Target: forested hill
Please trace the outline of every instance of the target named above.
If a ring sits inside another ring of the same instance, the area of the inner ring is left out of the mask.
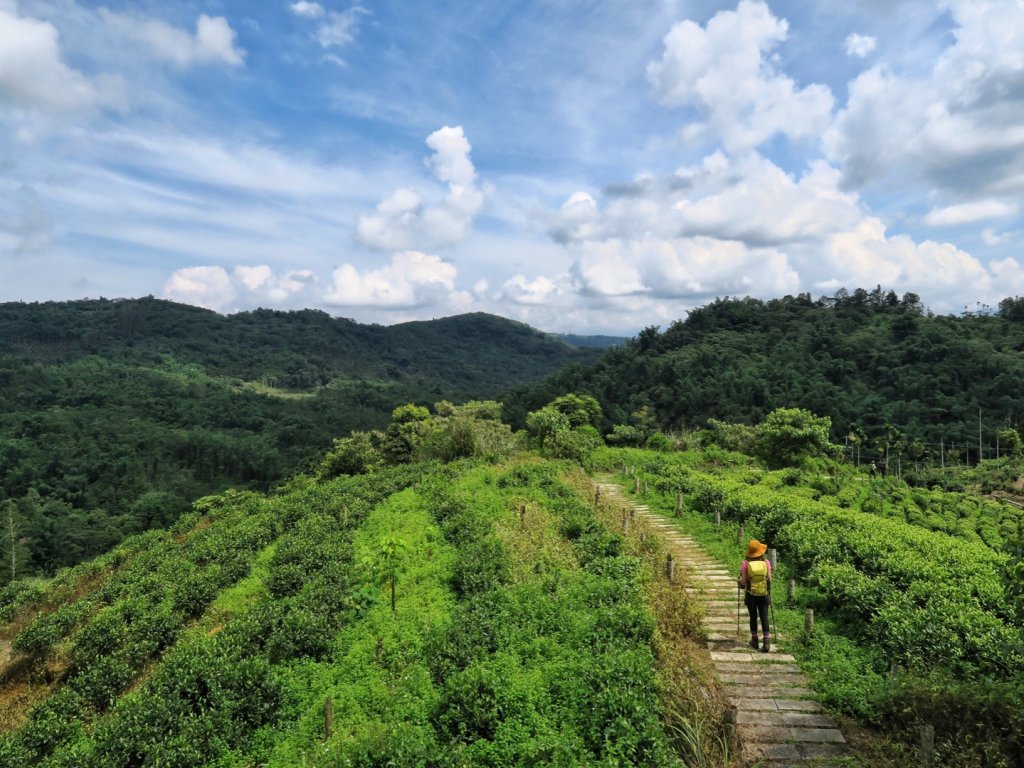
[[[478,396],[489,396],[556,370],[569,362],[592,359],[594,352],[576,348],[519,322],[481,313],[389,326],[367,325],[314,310],[292,311],[259,310],[226,316],[204,309],[151,298],[135,300],[94,300],[34,304],[14,303],[0,304],[0,353],[31,363],[64,364],[88,355],[135,363],[160,363],[169,355],[179,363],[200,365],[207,374],[269,383],[278,388],[304,390],[329,384],[339,378],[392,380],[410,376]]]
[[[383,428],[397,405],[488,398],[513,386],[537,380],[574,361],[594,360],[598,351],[576,349],[526,325],[481,313],[388,327],[364,325],[315,311],[283,312],[262,310],[229,316],[152,298],[31,304],[0,304],[0,511],[15,521],[21,548],[19,573],[41,573],[105,552],[129,533],[172,523],[197,497],[232,487],[268,488],[353,429]],[[5,566],[0,583],[10,577]]]
[[[695,310],[663,331],[650,327],[624,346],[610,350],[595,365],[572,366],[538,385],[523,388],[505,400],[509,415],[517,422],[556,396],[570,391],[595,395],[605,410],[607,425],[636,422],[638,413],[645,405],[663,428],[703,427],[709,418],[755,424],[776,407],[801,407],[832,418],[834,439],[842,440],[851,435],[870,445],[901,442],[935,454],[953,444],[960,461],[977,459],[980,408],[985,457],[994,455],[996,431],[1024,422],[1024,298],[1006,299],[997,308],[953,316],[935,315],[924,308],[916,295],[858,289],[813,301],[808,294],[767,301],[725,298]]]

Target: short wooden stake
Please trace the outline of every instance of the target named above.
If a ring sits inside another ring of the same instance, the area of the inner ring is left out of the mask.
[[[634,493],[639,494],[641,486],[640,481],[640,480],[639,476],[635,477],[634,489]]]
[[[789,579],[787,583],[787,603],[793,603],[795,596],[795,590],[796,584],[794,579]]]
[[[668,553],[666,563],[666,575],[668,582],[674,582],[675,566],[675,561],[673,557],[672,553]]]
[[[680,517],[682,513],[682,493],[677,493],[675,512],[675,517]]]
[[[520,526],[524,526],[525,522],[526,507],[525,504],[521,504],[519,508],[519,516]]]
[[[596,508],[600,501],[601,490],[600,492],[600,487],[596,487],[595,490],[595,498],[594,500],[595,506]]]
[[[628,515],[624,512],[622,518],[622,531],[623,535],[628,534],[629,524],[629,519]]]
[[[921,748],[920,752],[921,758],[921,765],[925,768],[931,768],[934,764],[934,726],[930,725],[925,725],[920,727],[920,738]]]
[[[648,480],[645,479],[643,483],[643,491],[644,495],[648,495]]]
[[[814,612],[813,608],[807,608],[805,615],[805,633],[809,636],[813,636],[814,624]]]
[[[630,519],[631,521],[635,521],[636,517],[636,508],[634,507],[630,507],[629,513]]]
[[[717,510],[716,509],[715,516],[715,525],[720,527],[721,523],[721,512]]]
[[[331,738],[333,726],[333,702],[332,697],[328,696],[325,700],[324,705],[324,737],[326,741]]]
[[[767,558],[771,565],[773,572],[777,569],[777,550],[773,548],[769,548],[767,551]]]

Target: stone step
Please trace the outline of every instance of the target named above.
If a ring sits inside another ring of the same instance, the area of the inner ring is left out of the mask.
[[[755,763],[762,768],[779,768],[784,765],[792,765],[792,761],[815,761],[815,766],[824,765],[819,761],[831,758],[841,758],[848,754],[847,748],[841,744],[789,743],[744,743],[740,754],[743,764]]]
[[[787,673],[781,673],[777,674],[756,672],[752,673],[724,672],[718,676],[725,685],[740,685],[746,687],[771,686],[797,686],[806,687],[808,681],[806,677],[801,674]]]
[[[640,528],[645,528],[663,539],[676,564],[676,581],[683,590],[703,603],[705,612],[702,621],[710,656],[727,698],[736,706],[741,764],[755,764],[762,768],[805,765],[812,760],[816,766],[839,765],[833,762],[848,754],[843,735],[807,686],[807,679],[774,634],[770,653],[752,650],[748,644],[749,619],[745,609],[739,602],[735,574],[705,552],[699,543],[680,529],[681,521],[651,512],[649,505],[624,495],[616,484],[597,484],[603,494],[626,502]]]
[[[725,661],[737,663],[760,664],[770,664],[776,662],[783,662],[792,663],[796,661],[793,656],[787,654],[775,653],[764,654],[756,653],[747,649],[742,651],[724,652],[711,652],[710,656],[713,661]]]
[[[824,708],[816,701],[801,699],[783,699],[744,697],[731,697],[730,702],[736,705],[738,712],[760,712],[764,711],[771,712],[779,711],[796,712],[811,712],[815,713],[824,712]]]
[[[833,720],[826,715],[811,713],[779,710],[775,711],[761,711],[739,710],[737,714],[737,724],[742,725],[751,725],[761,727],[792,727],[830,729],[835,730]]]
[[[782,663],[770,664],[763,667],[760,665],[754,665],[750,663],[735,663],[723,661],[714,661],[715,670],[722,673],[741,673],[749,675],[753,675],[762,674],[763,669],[768,674],[800,674],[800,668],[795,665]]]
[[[730,698],[745,699],[773,699],[777,701],[786,700],[798,701],[808,699],[814,695],[810,689],[799,687],[763,686],[750,687],[736,686],[729,686],[726,691],[726,695]]]
[[[836,728],[787,726],[768,726],[740,724],[736,729],[742,741],[752,743],[786,743],[799,742],[823,744],[845,744],[845,739],[840,731]]]

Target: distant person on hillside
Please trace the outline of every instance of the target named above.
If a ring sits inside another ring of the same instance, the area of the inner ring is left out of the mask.
[[[770,649],[770,633],[768,619],[768,611],[770,603],[771,563],[764,558],[767,545],[755,539],[749,542],[745,558],[741,565],[738,587],[745,590],[745,604],[748,610],[751,639],[750,644],[752,648],[758,649],[758,617],[761,624],[763,639],[760,650],[767,654]]]
[[[877,473],[877,467],[874,461],[871,461],[869,471],[869,477],[874,478]]]

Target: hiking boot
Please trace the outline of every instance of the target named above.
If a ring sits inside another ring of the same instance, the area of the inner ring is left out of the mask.
[[[758,642],[758,638],[755,636],[756,637],[752,637],[749,644],[753,649],[757,650],[759,646]]]
[[[765,638],[763,641],[762,648],[760,649],[762,653],[768,653],[770,650],[771,643],[769,638]]]

